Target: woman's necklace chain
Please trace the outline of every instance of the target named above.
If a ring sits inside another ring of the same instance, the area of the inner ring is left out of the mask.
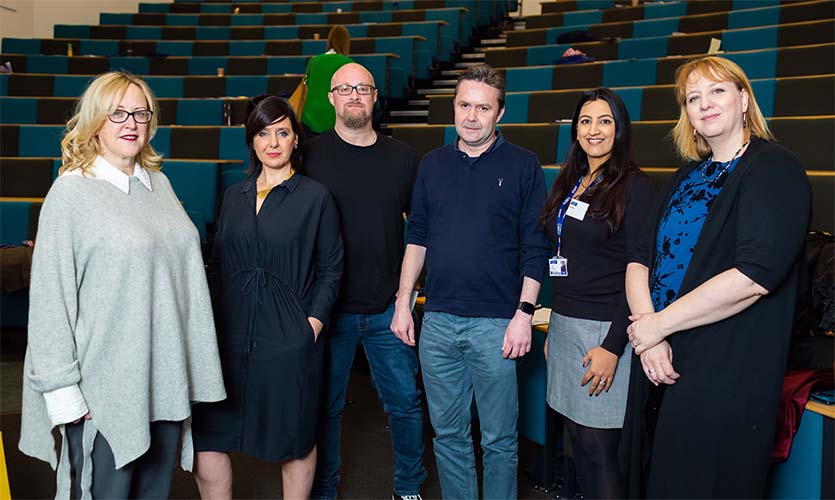
[[[295,171],[291,170],[289,175],[284,179],[280,182],[273,186],[271,186],[262,190],[257,190],[257,195],[259,199],[265,199],[271,190],[276,186],[282,184],[291,178],[295,173]]]
[[[748,145],[749,141],[745,141],[735,153],[729,161],[722,163],[717,162],[721,168],[718,174],[713,179],[709,179],[706,172],[707,168],[712,162],[713,157],[712,155],[702,164],[701,171],[703,182],[716,183],[721,178],[737,158],[742,150]]]

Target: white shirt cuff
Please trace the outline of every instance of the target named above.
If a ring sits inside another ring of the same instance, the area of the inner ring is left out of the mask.
[[[82,417],[88,413],[88,409],[86,403],[78,385],[74,385],[63,387],[49,392],[43,393],[46,403],[47,410],[51,423],[55,426],[72,422]]]

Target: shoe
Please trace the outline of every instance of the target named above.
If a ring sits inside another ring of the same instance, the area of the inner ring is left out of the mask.
[[[397,493],[393,491],[392,496],[392,500],[422,500],[422,498],[420,494],[419,493],[410,495],[397,495]]]

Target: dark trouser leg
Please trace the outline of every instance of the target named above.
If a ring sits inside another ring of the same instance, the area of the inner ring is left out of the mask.
[[[350,372],[359,341],[358,322],[358,315],[350,314],[337,314],[332,319],[328,330],[321,335],[319,342],[325,342],[325,353],[321,392],[322,400],[318,414],[317,457],[317,466],[310,498],[325,499],[336,498],[336,491],[339,480],[338,472],[340,464],[340,437],[341,417],[344,407]]]
[[[423,411],[421,405],[421,393],[417,386],[418,362],[416,348],[406,345],[389,330],[394,311],[394,304],[383,313],[372,315],[366,315],[368,325],[362,339],[371,370],[372,379],[388,416],[395,458],[393,483],[395,494],[402,496],[419,494],[428,473],[423,465],[424,450],[423,431]]]
[[[134,462],[134,473],[131,485],[131,498],[142,499],[164,499],[168,498],[175,466],[180,456],[180,436],[183,422],[161,421],[150,423],[151,443],[149,450]]]
[[[618,447],[621,429],[603,429],[587,427],[576,423],[566,418],[565,422],[573,447],[575,462],[584,498],[591,499],[614,499],[623,498],[625,494],[625,488],[624,481],[617,463]]]
[[[130,488],[135,462],[130,463],[119,469],[115,469],[115,460],[109,445],[101,433],[96,434],[90,459],[93,465],[91,492],[94,499],[125,499],[130,498]],[[81,498],[80,484],[84,462],[82,439],[84,424],[83,420],[77,424],[67,424],[65,428],[69,447],[69,454],[71,466],[74,476],[72,492],[74,498]]]

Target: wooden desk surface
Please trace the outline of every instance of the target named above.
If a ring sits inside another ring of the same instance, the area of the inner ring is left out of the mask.
[[[827,405],[810,400],[806,406],[806,410],[812,411],[827,417],[835,419],[835,405]]]

